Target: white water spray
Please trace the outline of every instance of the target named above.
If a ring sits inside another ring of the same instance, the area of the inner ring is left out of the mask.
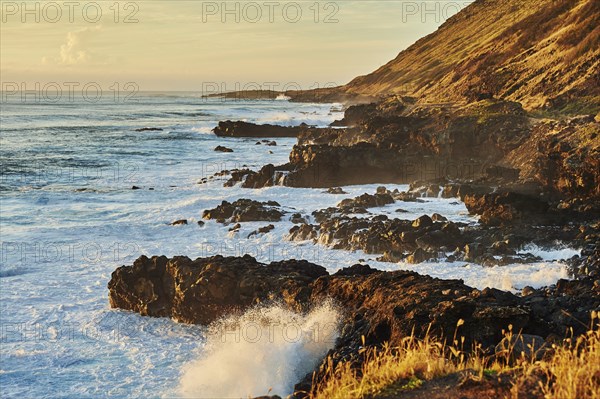
[[[248,398],[267,394],[285,396],[292,393],[294,385],[314,369],[334,345],[339,333],[340,310],[330,302],[326,302],[305,314],[300,314],[287,310],[282,305],[261,306],[250,309],[242,315],[230,316],[212,324],[209,328],[206,344],[199,359],[186,366],[180,382],[180,392],[184,397],[205,398]]]

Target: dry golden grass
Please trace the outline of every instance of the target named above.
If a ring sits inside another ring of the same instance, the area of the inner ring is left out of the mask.
[[[520,369],[513,388],[513,398],[519,398],[518,390],[532,378],[539,378],[538,384],[543,394],[545,399],[567,399],[571,398],[584,399],[600,398],[600,329],[597,325],[575,340],[567,339],[564,345],[552,345],[553,352],[547,359],[523,365]],[[592,324],[599,317],[595,311],[592,316]]]
[[[455,337],[453,346],[447,346],[428,335],[423,339],[418,339],[413,336],[405,338],[398,347],[385,346],[380,349],[369,349],[364,351],[365,360],[359,370],[346,361],[335,366],[331,361],[326,362],[324,382],[317,387],[311,399],[338,399],[374,397],[392,384],[404,381],[404,389],[418,389],[425,380],[430,380],[463,370],[471,370],[483,380],[484,374],[505,372],[511,375],[514,384],[511,393],[513,399],[528,397],[527,388],[533,386],[547,399],[587,399],[600,398],[600,328],[596,323],[599,316],[594,312],[592,316],[592,327],[588,333],[574,340],[568,339],[561,345],[554,345],[543,360],[528,359],[522,354],[509,353],[508,358],[521,358],[515,363],[492,357],[483,356],[478,345],[468,356],[461,348],[463,340]],[[510,329],[505,335],[510,343],[513,332]]]

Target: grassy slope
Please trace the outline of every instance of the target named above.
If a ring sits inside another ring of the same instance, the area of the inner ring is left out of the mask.
[[[346,93],[372,96],[404,93],[418,97],[427,102],[462,102],[482,93],[521,102],[528,109],[536,108],[557,97],[590,96],[592,100],[599,101],[600,39],[600,2],[593,0],[479,0],[450,19],[432,34],[418,41],[387,64],[370,74],[356,78],[339,90]]]

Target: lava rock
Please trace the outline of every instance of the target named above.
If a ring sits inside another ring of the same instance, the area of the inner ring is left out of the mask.
[[[215,150],[213,151],[219,152],[223,152],[230,153],[235,152],[230,148],[219,145],[213,149]]]
[[[203,212],[203,219],[214,219],[220,222],[224,222],[227,220],[231,222],[267,221],[280,221],[285,212],[278,209],[279,204],[273,201],[261,202],[248,199],[240,199],[231,203],[224,201],[217,207]]]

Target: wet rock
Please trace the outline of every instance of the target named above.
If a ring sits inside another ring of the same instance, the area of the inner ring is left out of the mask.
[[[203,219],[214,219],[220,222],[228,221],[233,222],[266,221],[280,221],[285,212],[278,209],[279,204],[273,201],[261,202],[248,199],[240,199],[231,203],[224,201],[217,207],[203,212]]]
[[[326,193],[338,195],[343,194],[348,194],[340,187],[330,187],[329,189],[325,191]]]
[[[232,153],[234,151],[230,148],[219,145],[213,149],[215,150],[213,151],[220,152]]]
[[[287,240],[292,241],[296,241],[317,240],[318,234],[314,226],[307,224],[302,224],[294,226],[290,229],[289,233],[286,237]]]
[[[420,249],[430,252],[436,252],[441,251],[446,252],[461,245],[463,241],[460,231],[454,224],[448,224],[449,227],[430,231],[423,234],[416,234],[415,243]]]
[[[382,193],[377,193],[373,195],[366,193],[362,195],[352,199],[346,199],[341,201],[337,206],[343,208],[365,208],[380,207],[389,204],[394,203],[394,200],[392,196],[386,192]]]
[[[447,218],[437,213],[434,213],[431,217],[432,221],[435,222],[447,222],[448,220]]]
[[[406,260],[407,263],[416,264],[424,262],[429,260],[434,259],[437,257],[436,255],[426,251],[421,248],[417,248],[414,252],[407,257]]]
[[[412,182],[409,188],[409,192],[414,194],[418,197],[430,197],[437,198],[441,190],[440,186],[436,184],[425,184],[422,182]]]
[[[508,243],[505,241],[497,241],[492,244],[491,250],[494,255],[515,255],[516,251],[510,247]]]
[[[135,129],[136,132],[153,131],[163,131],[163,129],[162,128],[150,127],[143,127],[145,128],[141,128]]]
[[[429,227],[433,225],[433,222],[431,218],[427,215],[423,215],[413,221],[412,226],[415,228],[424,228]]]
[[[135,185],[130,188],[133,190],[139,190],[142,188],[138,186],[136,186]]]
[[[444,187],[441,194],[442,198],[454,198],[458,197],[458,195],[459,185],[455,184],[448,184],[444,186]]]
[[[519,177],[520,171],[519,169],[505,167],[497,165],[493,165],[486,168],[484,172],[487,181],[491,181],[494,180],[498,182],[502,182],[506,184],[508,182],[513,182],[517,181]]]
[[[465,261],[468,261],[473,262],[478,258],[484,254],[484,249],[480,244],[476,243],[473,243],[465,245],[464,249],[465,255]]]
[[[187,219],[179,219],[181,220],[177,220],[171,223],[171,225],[187,225],[188,223]]]
[[[223,186],[232,186],[242,181],[242,188],[259,188],[272,186],[280,184],[284,176],[285,168],[279,167],[275,167],[272,163],[264,166],[257,172],[246,169],[240,170],[232,173],[232,177]]]
[[[376,194],[380,195],[384,195],[389,193],[385,186],[379,186],[376,190]]]
[[[394,192],[393,195],[394,200],[398,201],[409,202],[423,202],[423,201],[419,199],[415,193],[403,192]]]
[[[265,234],[269,232],[275,228],[276,227],[272,224],[269,224],[269,225],[262,227],[250,233],[247,237],[247,238],[251,238],[252,236],[256,236],[261,234]]]
[[[212,130],[216,135],[222,137],[297,137],[303,129],[307,128],[308,126],[304,124],[297,126],[282,126],[266,124],[262,125],[240,121],[222,121]],[[273,141],[269,141],[270,144]]]
[[[286,184],[295,187],[314,187],[374,183],[411,183],[415,181],[437,180],[472,180],[486,176],[485,167],[498,163],[505,156],[524,142],[530,134],[531,126],[526,114],[518,103],[510,103],[499,100],[490,99],[463,107],[450,108],[391,106],[378,104],[352,126],[339,129],[325,128],[310,128],[301,132],[290,156],[291,173],[286,177]],[[425,189],[424,195],[435,196],[441,189],[433,185]]]
[[[291,216],[290,220],[292,223],[297,224],[306,224],[307,222],[305,218],[299,213],[295,213]]]
[[[536,291],[533,287],[529,286],[527,286],[522,289],[521,294],[523,297],[535,294],[536,292]]]
[[[198,221],[197,222],[198,226],[203,227],[205,224],[205,222],[200,220]]]
[[[228,229],[230,230],[227,231],[232,232],[238,232],[241,227],[241,224],[240,223],[236,223],[235,225]]]
[[[252,174],[253,174],[257,173],[249,169],[245,168],[246,169],[238,169],[231,171],[231,178],[224,183],[225,188],[226,187],[232,187],[239,183],[245,181],[246,177]]]

